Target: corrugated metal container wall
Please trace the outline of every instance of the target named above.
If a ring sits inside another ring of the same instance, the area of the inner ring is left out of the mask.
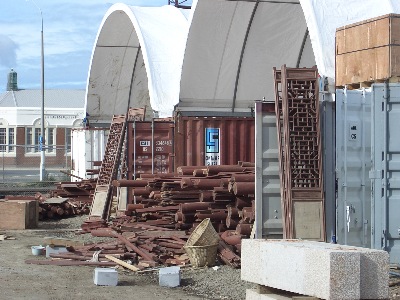
[[[127,143],[127,165],[128,171],[126,176],[130,179],[135,179],[138,174],[143,173],[148,173],[152,174],[159,173],[166,173],[173,172],[173,146],[174,140],[173,136],[174,132],[173,128],[174,123],[171,121],[156,120],[150,122],[144,121],[128,122],[127,129],[128,142]]]
[[[369,178],[369,172],[371,169],[371,90],[336,90],[336,161],[338,189],[337,194],[337,242],[342,244],[365,247],[371,247],[371,182]]]
[[[335,157],[336,153],[335,144],[336,146],[335,137],[336,126],[335,121],[335,101],[333,101],[335,94],[327,93],[320,89],[319,100],[320,98],[320,111],[321,133],[323,152],[323,174],[324,182],[325,204],[325,217],[326,237],[327,241],[336,241],[336,162]]]
[[[71,173],[76,176],[83,178],[90,178],[93,176],[86,176],[86,170],[94,168],[93,163],[95,161],[102,161],[105,151],[105,144],[106,146],[109,130],[109,129],[102,128],[84,129],[79,128],[79,129],[72,129],[71,152],[72,168]],[[71,181],[81,181],[76,177],[71,177]]]
[[[238,163],[238,161],[255,162],[255,128],[254,117],[191,117],[178,115],[175,119],[175,169],[180,166],[228,165]]]
[[[400,219],[399,215],[400,209],[400,141],[398,132],[400,125],[400,84],[373,84],[372,89],[372,154],[373,166],[371,171],[371,175],[373,187],[373,221],[372,240],[373,248],[387,250],[390,254],[390,263],[400,263]]]
[[[256,150],[255,197],[256,213],[255,220],[256,232],[256,238],[283,238],[282,212],[280,187],[278,142],[276,122],[275,103],[268,103],[256,102],[255,106],[256,114],[255,120],[256,126]]]

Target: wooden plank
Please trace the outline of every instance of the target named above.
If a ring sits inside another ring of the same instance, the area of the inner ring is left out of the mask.
[[[395,76],[400,76],[400,46],[395,46],[397,47],[391,47],[390,50],[390,78],[397,77]]]
[[[337,55],[345,54],[346,53],[379,47],[389,45],[390,43],[390,27],[389,25],[390,21],[389,17],[385,17],[385,18],[374,21],[367,21],[355,26],[345,27],[341,29],[336,31],[336,47]]]
[[[399,48],[400,46],[393,46],[391,50],[389,46],[384,47],[354,52],[336,56],[336,86],[343,86],[347,84],[365,82],[386,79],[395,76],[400,76],[400,68],[397,62],[400,58],[400,56],[390,58],[390,49],[394,55],[399,55],[400,50],[395,48]],[[389,64],[391,60],[396,63],[396,68],[391,72]]]
[[[136,272],[136,271],[140,271],[140,269],[121,260],[117,258],[110,255],[107,255],[104,257],[126,268]]]

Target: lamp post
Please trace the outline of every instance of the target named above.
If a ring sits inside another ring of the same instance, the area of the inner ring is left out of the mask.
[[[42,11],[39,6],[38,6],[34,0],[31,0],[34,5],[36,6],[40,13],[41,17],[41,129],[39,141],[40,147],[40,159],[40,181],[43,181],[45,178],[45,131],[44,123],[45,125],[44,110],[44,47],[43,24],[43,16]]]

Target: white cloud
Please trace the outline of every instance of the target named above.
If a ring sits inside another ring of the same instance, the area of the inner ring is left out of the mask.
[[[16,52],[18,48],[18,45],[12,39],[7,36],[0,34],[0,65],[9,68],[15,67],[16,65]]]

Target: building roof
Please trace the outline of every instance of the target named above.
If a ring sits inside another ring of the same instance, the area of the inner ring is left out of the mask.
[[[44,104],[45,108],[65,108],[70,109],[74,108],[79,109],[83,109],[85,105],[85,90],[65,89],[56,89],[52,90],[44,90]],[[18,90],[16,91],[8,91],[4,93],[0,94],[0,107],[14,107],[19,108],[30,107],[34,107],[41,108],[42,98],[41,90]]]

